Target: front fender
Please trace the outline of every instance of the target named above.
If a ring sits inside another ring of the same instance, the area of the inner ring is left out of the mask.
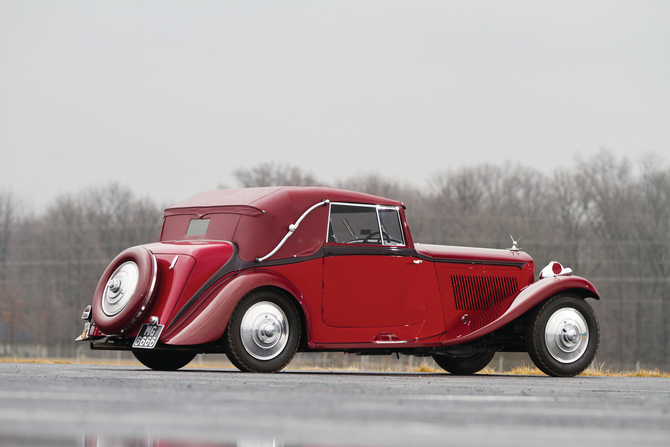
[[[294,284],[284,277],[274,272],[265,270],[254,270],[239,274],[225,281],[213,291],[207,299],[191,311],[171,330],[161,338],[162,342],[168,345],[197,345],[212,342],[221,338],[234,309],[240,300],[249,292],[260,287],[276,287],[284,290],[293,295],[299,302],[304,312],[308,312],[303,304],[302,296]],[[308,323],[309,318],[305,318]]]
[[[443,342],[444,346],[463,343],[474,340],[504,326],[525,313],[541,302],[558,293],[565,292],[573,293],[583,298],[601,299],[594,285],[584,278],[573,276],[556,276],[540,280],[523,289],[515,296],[510,297],[478,315],[471,320],[465,322],[446,333]]]

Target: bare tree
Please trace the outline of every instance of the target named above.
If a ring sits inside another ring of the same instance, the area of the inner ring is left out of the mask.
[[[6,326],[7,338],[11,346],[13,347],[18,333],[23,326],[25,312],[24,309],[25,305],[21,298],[19,291],[15,286],[13,281],[9,280],[4,286],[2,299],[0,302],[0,313]]]
[[[432,193],[430,197],[431,205],[426,210],[429,215],[429,232],[434,234],[432,242],[460,245],[478,245],[476,241],[472,240],[470,229],[475,233],[481,234],[479,227],[482,222],[478,215],[483,209],[486,177],[481,175],[482,168],[468,168],[457,172],[453,171],[445,171],[430,178],[428,182]]]
[[[10,239],[18,218],[18,200],[12,192],[0,192],[0,294],[6,277],[6,273],[5,264],[8,259]]]
[[[19,294],[14,285],[9,281],[8,268],[8,262],[10,255],[10,244],[18,219],[18,201],[15,195],[11,192],[2,191],[0,194],[0,306],[2,314],[2,319],[6,326],[6,331],[11,344],[13,344],[15,336],[21,316],[22,304]]]
[[[453,207],[457,207],[459,212],[463,214],[469,214],[473,213],[482,206],[483,197],[485,193],[484,188],[484,183],[487,175],[481,176],[484,167],[477,168],[468,168],[457,172],[449,171],[434,176],[429,180],[429,184],[432,188],[435,195],[440,201]]]
[[[509,234],[521,239],[521,246],[534,257],[538,269],[551,260],[560,260],[594,282],[603,299],[593,303],[601,322],[602,341],[599,357],[615,367],[640,360],[649,366],[669,367],[670,349],[670,172],[659,159],[644,157],[637,172],[631,163],[604,150],[592,158],[579,160],[571,170],[556,170],[551,177],[523,168],[482,164],[457,171],[444,171],[433,176],[425,188],[419,188],[374,174],[360,174],[337,182],[338,187],[401,200],[407,207],[414,241],[504,248],[510,246]],[[90,302],[98,279],[113,257],[128,246],[155,241],[160,227],[161,211],[152,201],[136,199],[131,190],[116,183],[57,198],[42,216],[28,217],[19,212],[19,201],[10,193],[0,192],[0,332],[4,339],[25,339],[41,343],[59,342],[67,347],[81,326],[78,317],[82,308]],[[251,169],[239,169],[234,173],[242,186],[295,185],[317,185],[316,178],[294,166],[265,163]]]
[[[581,263],[580,255],[583,241],[586,241],[587,226],[587,220],[584,214],[584,207],[581,201],[580,187],[573,172],[562,169],[557,169],[548,184],[546,200],[552,209],[548,214],[556,218],[549,234],[555,234],[558,239],[557,243],[552,247],[558,257],[578,273]]]
[[[338,188],[356,191],[378,196],[393,198],[402,201],[415,199],[420,194],[416,189],[384,177],[378,174],[359,174],[345,179],[337,183]]]
[[[425,241],[429,241],[424,238],[424,230],[429,224],[426,218],[425,207],[425,198],[419,189],[413,186],[389,179],[377,174],[358,174],[337,182],[336,187],[343,189],[357,191],[373,195],[395,199],[401,201],[407,208],[406,218],[411,225],[413,237]]]
[[[111,259],[127,247],[156,241],[160,230],[161,218],[161,212],[154,203],[148,200],[139,200],[135,198],[133,192],[127,187],[123,187],[117,183],[112,183],[106,186],[87,191],[80,198],[87,223],[96,234],[95,238],[105,256]]]
[[[668,354],[668,250],[670,242],[670,208],[668,184],[670,172],[660,169],[660,160],[643,159],[641,174],[635,175],[634,165],[624,158],[619,160],[604,149],[597,156],[587,160],[581,160],[575,179],[578,189],[588,239],[583,243],[581,265],[600,290],[603,300],[595,305],[601,311],[603,339],[611,341],[603,344],[603,354],[616,361],[627,362],[638,360],[660,364],[667,362]]]
[[[161,212],[152,201],[136,199],[130,189],[116,184],[111,184],[103,187],[90,189],[78,194],[65,195],[58,197],[43,216],[35,239],[39,241],[37,250],[40,261],[34,265],[34,273],[37,279],[29,286],[34,292],[31,303],[32,323],[41,327],[34,330],[44,332],[42,327],[48,328],[49,338],[70,344],[74,328],[78,328],[77,317],[85,306],[90,303],[100,275],[115,256],[130,246],[157,241],[161,220]]]
[[[638,221],[636,225],[639,250],[637,254],[641,262],[642,273],[650,278],[645,286],[651,299],[649,304],[655,308],[651,311],[647,308],[642,311],[640,324],[645,327],[653,324],[653,319],[660,317],[659,334],[654,340],[645,344],[645,348],[652,350],[648,355],[658,363],[670,357],[670,170],[661,170],[662,162],[654,156],[646,156],[641,160],[642,170],[640,182],[640,193],[641,197]]]
[[[512,243],[508,236],[523,237],[526,244],[536,239],[545,225],[539,225],[546,220],[545,203],[546,178],[537,171],[513,169],[509,164],[501,167],[485,164],[455,172],[449,171],[433,176],[429,181],[433,208],[425,211],[433,215],[431,231],[442,236],[439,242],[462,245],[505,247]]]
[[[314,186],[320,184],[312,174],[304,172],[298,167],[285,164],[263,163],[253,168],[247,169],[241,168],[234,171],[234,175],[243,187],[287,186]]]

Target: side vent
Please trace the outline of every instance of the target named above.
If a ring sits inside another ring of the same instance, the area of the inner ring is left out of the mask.
[[[484,311],[491,308],[502,301],[506,298],[518,292],[518,285],[516,277],[488,277],[464,275],[452,275],[451,278],[453,291],[457,310],[473,310]]]

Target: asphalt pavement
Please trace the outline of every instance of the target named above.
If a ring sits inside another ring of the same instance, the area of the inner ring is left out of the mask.
[[[481,375],[462,377],[439,373],[388,373],[287,371],[269,375],[243,373],[227,369],[188,368],[175,372],[156,372],[142,367],[97,365],[0,363],[0,446],[52,445],[113,447],[122,446],[386,446],[547,446],[560,445],[613,446],[670,445],[670,379],[605,377],[554,378],[543,376]]]

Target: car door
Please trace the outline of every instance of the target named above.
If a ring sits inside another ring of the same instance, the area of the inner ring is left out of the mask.
[[[397,208],[365,205],[339,204],[335,203],[330,206],[328,241],[325,248],[323,283],[323,303],[322,312],[324,324],[332,327],[355,328],[386,328],[418,324],[424,321],[426,314],[423,292],[419,276],[418,259],[415,252],[406,247],[401,227],[399,214]]]

